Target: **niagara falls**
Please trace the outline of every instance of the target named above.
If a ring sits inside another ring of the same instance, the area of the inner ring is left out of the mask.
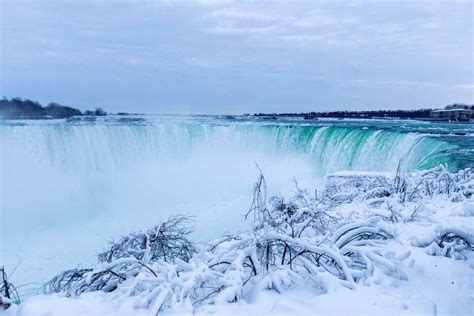
[[[422,1],[348,2],[300,1],[294,2],[180,1],[8,1],[1,2],[0,125],[0,316],[75,315],[474,315],[474,114],[472,2],[467,1],[430,3]]]

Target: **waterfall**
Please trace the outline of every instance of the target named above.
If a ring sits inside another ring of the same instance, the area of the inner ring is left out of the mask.
[[[339,170],[366,170],[389,171],[394,170],[399,162],[407,169],[425,169],[443,163],[455,169],[458,163],[447,153],[455,146],[430,136],[416,133],[403,133],[372,128],[368,129],[330,126],[315,126],[236,124],[226,125],[184,123],[171,124],[127,125],[98,125],[46,124],[31,125],[1,126],[0,131],[2,137],[4,162],[9,168],[23,168],[27,166],[46,167],[63,171],[88,173],[119,169],[145,161],[160,161],[166,159],[180,159],[197,152],[218,156],[260,153],[278,158],[290,155],[301,155],[313,161],[317,169],[323,174]]]
[[[302,187],[312,188],[321,186],[325,175],[338,170],[361,170],[394,171],[400,161],[405,169],[426,169],[443,162],[453,169],[461,166],[455,155],[456,145],[426,134],[370,127],[354,127],[335,124],[320,125],[242,121],[234,122],[213,119],[187,119],[177,118],[148,120],[142,124],[122,124],[118,122],[70,123],[63,121],[34,121],[19,123],[0,124],[0,197],[3,244],[0,254],[8,267],[22,262],[18,273],[24,282],[40,281],[79,262],[86,264],[94,260],[91,254],[100,251],[109,239],[134,230],[147,228],[172,214],[184,213],[196,216],[196,238],[214,238],[226,230],[234,231],[248,227],[242,216],[248,209],[252,194],[252,184],[258,173],[255,163],[264,171],[270,193],[287,192],[294,189],[291,179],[295,176]]]

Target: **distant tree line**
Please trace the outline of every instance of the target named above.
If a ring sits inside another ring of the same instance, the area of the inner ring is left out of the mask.
[[[0,102],[0,118],[9,119],[34,119],[57,118],[57,119],[64,118],[68,118],[74,116],[80,116],[84,115],[89,116],[104,116],[108,114],[103,109],[99,108],[82,112],[78,109],[68,106],[61,105],[53,102],[44,107],[38,102],[27,99],[17,98],[8,99],[4,97]]]
[[[433,109],[421,109],[417,110],[413,110],[409,111],[405,110],[385,110],[363,111],[345,111],[323,112],[311,112],[308,116],[320,117],[325,118],[370,118],[397,118],[401,119],[416,118],[422,118],[429,117],[430,113]]]
[[[313,112],[290,113],[255,113],[254,116],[273,117],[283,116],[290,117],[304,117],[305,119],[324,118],[365,118],[369,119],[374,118],[387,118],[410,119],[426,118],[430,116],[430,112],[434,110],[429,108],[430,109],[404,110],[383,110],[361,111],[333,111],[319,112],[311,111]],[[474,105],[454,103],[445,107],[445,109],[469,109],[474,110]]]

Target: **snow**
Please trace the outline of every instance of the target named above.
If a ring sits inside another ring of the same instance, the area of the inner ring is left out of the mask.
[[[379,175],[364,174],[355,181],[371,182],[362,186],[354,186],[349,183],[361,175],[348,176],[344,174],[337,179],[339,185],[330,187],[331,197],[337,197],[329,207],[330,213],[337,218],[337,222],[325,224],[327,233],[320,226],[305,230],[308,221],[303,219],[306,213],[328,210],[320,205],[329,202],[323,198],[315,199],[297,187],[295,196],[285,201],[285,207],[295,206],[296,212],[288,218],[275,211],[269,220],[264,213],[256,214],[250,231],[235,235],[235,239],[224,238],[210,242],[207,248],[187,262],[178,259],[171,263],[157,262],[149,265],[159,275],[155,277],[146,269],[139,270],[138,274],[130,274],[130,270],[140,268],[135,258],[121,258],[111,263],[96,265],[92,274],[119,266],[128,267],[129,278],[111,292],[94,291],[68,296],[64,293],[33,296],[5,311],[0,311],[0,315],[34,316],[43,315],[154,315],[158,312],[163,315],[181,314],[290,315],[474,315],[474,255],[472,249],[458,241],[447,240],[441,247],[439,239],[447,233],[452,233],[472,243],[474,228],[474,198],[471,193],[474,186],[472,170],[457,175],[447,174],[444,169],[432,173],[416,173],[400,177],[406,183],[406,191],[389,181],[377,187],[368,178]],[[331,256],[344,271],[345,279],[339,279],[336,274],[313,267],[302,259],[301,263],[314,273],[311,278],[301,270],[278,264],[266,271],[257,265],[258,274],[246,285],[244,281],[247,276],[244,263],[247,258],[253,258],[254,263],[259,260],[253,247],[254,233],[260,243],[279,240],[293,246]],[[193,305],[188,301],[197,284],[202,281],[224,285],[224,290],[207,303]],[[274,200],[266,198],[266,190],[256,191],[257,208],[268,207]],[[358,253],[365,261],[365,268],[360,269],[346,252]],[[209,267],[224,261],[230,261],[228,267],[217,270]],[[361,234],[378,235],[376,239],[353,239]],[[298,238],[290,234],[288,226],[302,231]],[[417,185],[424,176],[428,177],[423,186]],[[460,255],[447,255],[447,248]],[[433,251],[433,245],[437,246],[441,251]],[[379,192],[386,191],[381,198]],[[371,203],[375,198],[379,203]]]
[[[284,314],[291,315],[443,315],[474,315],[474,301],[473,294],[474,286],[472,262],[454,260],[450,258],[427,256],[421,248],[411,248],[414,265],[407,270],[409,281],[402,282],[397,286],[383,285],[359,286],[353,290],[342,287],[336,288],[322,295],[316,295],[305,290],[296,289],[283,293],[277,293],[273,291],[261,291],[250,301],[241,301],[237,303],[227,303],[205,306],[195,312],[196,315],[216,314],[221,315],[263,315],[267,314],[278,315]],[[122,316],[135,315],[150,315],[146,309],[134,309],[128,301],[117,302],[107,299],[108,294],[100,292],[82,294],[80,297],[68,298],[59,295],[45,296],[38,296],[30,298],[18,308],[14,308],[10,311],[0,312],[0,315],[36,316],[53,315],[87,316],[92,315]],[[189,310],[172,310],[162,314],[191,314]]]

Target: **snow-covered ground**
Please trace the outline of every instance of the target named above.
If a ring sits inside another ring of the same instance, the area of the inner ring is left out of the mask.
[[[294,195],[288,198],[267,198],[264,183],[257,181],[253,211],[248,218],[250,227],[247,232],[199,246],[190,260],[151,260],[150,243],[140,256],[124,257],[99,263],[71,286],[63,286],[61,293],[34,296],[4,311],[0,311],[0,315],[34,316],[39,315],[133,315],[176,314],[307,315],[474,315],[474,237],[474,172],[470,170],[451,175],[441,168],[435,171],[410,174],[339,174],[332,178],[325,192],[306,191],[296,187]],[[122,276],[112,286],[108,278],[99,291],[92,289],[95,276],[111,271]],[[283,247],[284,242],[294,253],[288,257]],[[318,258],[301,255],[311,250]],[[206,290],[206,286],[218,288],[218,291]],[[273,247],[269,255],[264,250]],[[270,255],[279,260],[267,260]],[[321,259],[323,255],[329,255],[328,259]]]
[[[411,248],[413,264],[405,270],[408,275],[408,280],[396,285],[383,285],[359,286],[353,290],[342,287],[334,289],[322,295],[318,295],[303,289],[294,289],[282,294],[271,291],[262,291],[251,300],[242,300],[238,302],[205,306],[196,310],[194,314],[201,315],[211,314],[222,315],[226,314],[243,315],[261,315],[265,314],[280,315],[284,314],[291,315],[474,315],[474,281],[473,262],[460,261],[449,258],[428,256],[422,249]],[[147,309],[134,309],[131,301],[111,301],[106,293],[95,292],[68,299],[61,295],[31,297],[18,308],[13,307],[2,315],[21,315],[25,316],[56,315],[86,316],[93,315],[113,316],[140,315],[151,315]],[[163,314],[191,314],[190,310],[165,311]]]

